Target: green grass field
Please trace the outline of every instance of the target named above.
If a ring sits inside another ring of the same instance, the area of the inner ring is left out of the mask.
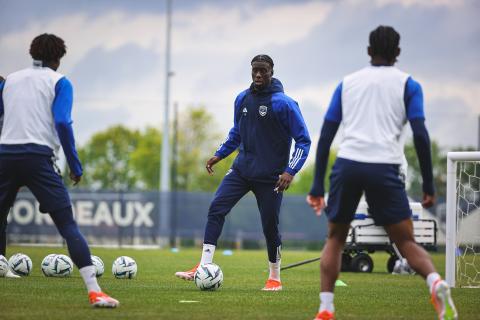
[[[267,275],[266,251],[234,251],[233,256],[223,256],[218,249],[215,262],[221,266],[224,274],[224,282],[220,290],[213,292],[200,292],[193,283],[177,279],[173,276],[174,272],[192,267],[199,258],[199,250],[182,250],[178,253],[162,250],[91,249],[92,253],[101,257],[106,264],[106,271],[99,283],[105,291],[121,301],[119,309],[108,310],[92,309],[87,302],[87,295],[77,269],[71,278],[46,278],[41,273],[40,264],[44,256],[50,253],[68,253],[64,248],[9,247],[7,254],[22,252],[30,256],[34,265],[31,276],[20,279],[10,279],[0,278],[0,319],[186,319],[313,319],[318,307],[319,279],[318,262],[284,271],[282,275],[284,290],[280,292],[260,292]],[[418,276],[394,276],[386,273],[387,254],[375,253],[373,257],[375,264],[374,273],[367,274],[342,273],[340,279],[349,286],[336,288],[337,319],[435,319],[434,308],[430,305],[425,282]],[[453,294],[461,319],[480,319],[480,289],[453,289]],[[120,255],[132,256],[140,267],[136,279],[131,280],[115,280],[110,272],[113,260]],[[317,252],[284,250],[282,255],[283,265],[318,256]],[[444,270],[444,255],[436,254],[433,261],[440,270]],[[180,303],[181,300],[199,301],[195,303]]]

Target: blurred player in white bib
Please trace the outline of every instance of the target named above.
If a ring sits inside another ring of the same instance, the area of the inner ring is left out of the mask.
[[[457,312],[451,298],[449,287],[436,271],[427,252],[414,241],[412,214],[405,189],[404,174],[399,170],[404,160],[403,132],[408,121],[410,124],[423,178],[423,208],[431,207],[435,202],[429,136],[424,123],[423,96],[421,86],[409,75],[394,67],[400,52],[399,44],[400,36],[392,27],[380,26],[370,33],[368,54],[371,58],[371,65],[345,77],[335,91],[323,124],[317,150],[315,179],[307,201],[319,216],[325,206],[324,195],[324,179],[330,147],[340,124],[343,124],[344,134],[330,178],[330,189],[328,201],[325,211],[329,221],[328,238],[323,250],[321,262],[321,287],[319,311],[315,319],[327,320],[334,319],[334,286],[339,274],[341,265],[341,255],[350,225],[362,194],[364,193],[372,216],[376,224],[384,227],[390,238],[395,244],[414,270],[426,280],[430,290],[432,301],[440,319],[457,319]]]
[[[0,238],[0,254],[5,255],[5,228],[7,216],[20,187],[24,186],[28,187],[40,204],[39,210],[50,215],[59,232],[66,241],[70,256],[78,268],[87,288],[90,304],[95,307],[116,307],[120,302],[103,293],[97,282],[95,268],[92,263],[89,248],[74,219],[70,198],[55,161],[57,153],[62,145],[70,171],[70,178],[76,184],[80,182],[83,171],[75,146],[71,115],[73,100],[73,89],[69,79],[56,71],[60,65],[60,60],[66,53],[66,46],[62,39],[52,34],[42,34],[33,39],[30,48],[30,53],[33,59],[33,66],[13,73],[7,76],[6,81],[0,84],[0,116],[4,117],[0,140],[0,230],[3,234]]]

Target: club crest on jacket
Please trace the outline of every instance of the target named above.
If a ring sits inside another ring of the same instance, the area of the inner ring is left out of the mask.
[[[267,106],[261,105],[259,108],[259,113],[262,117],[266,115],[267,114],[267,110],[268,110]]]

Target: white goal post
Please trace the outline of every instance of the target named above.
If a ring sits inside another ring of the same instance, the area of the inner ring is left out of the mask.
[[[462,253],[459,241],[459,223],[464,222],[459,220],[459,212],[461,215],[460,219],[470,214],[471,207],[478,211],[478,202],[480,198],[480,190],[478,190],[480,165],[480,152],[448,152],[447,159],[447,178],[446,211],[446,281],[452,287],[459,285],[457,278],[458,273],[462,271],[458,262],[457,257],[461,257],[467,250]],[[475,251],[478,247],[478,243],[472,245],[468,248],[473,251],[473,263],[468,266],[468,270],[476,270]],[[473,279],[475,283],[474,286],[480,286],[480,271],[479,269]],[[467,212],[461,211],[464,209],[460,204],[461,197],[469,198],[462,202],[464,205],[467,201]],[[477,231],[477,235],[480,239],[480,226],[473,226]],[[468,180],[467,186],[462,185],[462,179]],[[470,176],[469,171],[473,168],[474,174]],[[467,173],[465,167],[470,166]],[[480,211],[475,213],[480,215]],[[461,163],[461,167],[457,166]],[[473,286],[468,284],[465,286]],[[473,201],[471,202],[473,196]]]

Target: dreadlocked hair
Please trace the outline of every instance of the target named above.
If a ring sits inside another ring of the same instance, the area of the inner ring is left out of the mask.
[[[369,42],[372,52],[373,56],[377,55],[382,57],[389,61],[394,61],[396,58],[397,50],[399,46],[400,36],[399,34],[393,27],[381,25],[371,32],[369,38]]]
[[[66,54],[66,47],[63,39],[51,34],[44,33],[34,38],[31,44],[29,52],[33,59],[45,62],[49,62],[58,61]]]

